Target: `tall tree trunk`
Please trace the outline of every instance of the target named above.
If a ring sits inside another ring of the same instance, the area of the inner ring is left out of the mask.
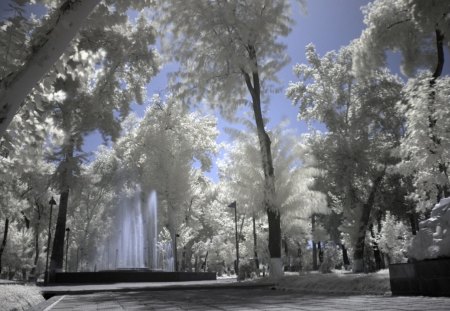
[[[69,186],[73,173],[73,163],[74,144],[72,138],[65,154],[64,166],[62,174],[60,198],[58,214],[55,231],[50,263],[50,282],[52,282],[55,273],[63,270],[64,250],[65,234],[68,204],[70,187]]]
[[[347,249],[344,244],[341,244],[342,253],[343,257],[343,262],[345,267],[349,266],[350,265],[350,261],[348,255]]]
[[[250,59],[253,63],[253,72],[250,74],[242,70],[246,84],[252,98],[252,104],[257,130],[260,148],[264,178],[264,203],[268,218],[269,230],[269,241],[268,245],[270,256],[270,271],[271,278],[276,279],[283,275],[281,256],[281,224],[279,211],[276,205],[275,194],[275,181],[273,163],[271,149],[271,141],[265,129],[261,108],[261,90],[256,51],[253,45],[248,45],[247,50]]]
[[[321,241],[319,241],[317,242],[318,254],[320,266],[323,263],[324,255],[323,247],[322,246]]]
[[[101,0],[66,0],[54,13],[47,23],[47,33],[33,46],[32,51],[25,63],[18,71],[10,74],[0,82],[0,137],[3,136],[8,126],[19,109],[22,103],[26,97],[43,76],[47,73],[68,47],[70,42],[76,35],[88,16]]]
[[[255,216],[253,213],[252,217],[253,229],[253,234],[254,252],[254,259],[255,267],[257,271],[257,272],[259,276],[259,262],[257,252],[257,241],[256,224]]]
[[[34,263],[31,271],[31,275],[35,276],[37,281],[37,278],[36,271],[40,253],[39,244],[40,223],[41,217],[42,206],[36,201],[35,203],[37,216],[37,220],[35,226],[34,238],[35,240],[35,254]]]
[[[363,205],[362,211],[359,222],[359,226],[357,234],[357,238],[354,251],[353,260],[353,272],[356,273],[364,272],[364,257],[365,237],[369,222],[371,210],[373,206],[378,188],[384,176],[384,171],[375,179],[367,201]]]
[[[412,209],[410,212],[409,214],[408,212],[410,224],[411,230],[412,235],[416,235],[419,228],[418,223],[418,218],[416,212]]]
[[[201,266],[201,269],[203,269],[203,272],[206,272],[207,266],[207,260],[209,252],[207,251],[203,262]]]
[[[315,233],[315,215],[314,213],[311,217],[312,233],[312,247],[313,265],[313,269],[314,271],[318,270],[317,253],[317,245],[314,239]]]
[[[372,224],[368,227],[370,227],[370,231],[372,239],[372,246],[375,262],[375,268],[377,271],[384,268],[384,265],[382,255],[377,242],[375,240],[376,236],[374,231],[373,224]]]
[[[2,242],[0,246],[0,275],[2,271],[2,256],[4,251],[6,247],[7,239],[9,228],[9,218],[6,218],[5,221],[5,223],[3,237]]]

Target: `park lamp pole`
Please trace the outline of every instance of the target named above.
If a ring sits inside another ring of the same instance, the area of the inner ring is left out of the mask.
[[[46,266],[45,273],[44,278],[45,276],[45,283],[48,284],[49,280],[48,266],[49,262],[50,245],[51,237],[51,228],[52,216],[52,212],[53,206],[57,204],[53,197],[54,196],[52,196],[49,202],[50,208],[49,220],[48,237],[47,247],[46,262]]]
[[[237,279],[239,279],[239,242],[237,226],[237,205],[236,201],[235,201],[228,205],[229,208],[234,208],[235,214],[235,226],[236,244],[236,267],[235,267]]]
[[[66,253],[65,260],[66,258],[65,265],[65,272],[69,272],[67,271],[68,259],[68,253],[69,239],[70,229],[69,227],[65,229],[67,238],[66,241]]]

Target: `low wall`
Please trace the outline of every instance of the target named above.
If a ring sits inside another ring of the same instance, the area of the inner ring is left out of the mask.
[[[393,295],[414,295],[437,296],[445,296],[450,297],[450,258],[445,258],[441,259],[434,259],[402,264],[391,264],[389,267],[391,291]]]
[[[204,272],[174,272],[152,271],[115,270],[110,271],[88,272],[69,272],[65,273],[61,272],[56,273],[51,283],[54,284],[103,284],[127,282],[174,282],[189,281],[212,280],[216,280],[216,273]]]

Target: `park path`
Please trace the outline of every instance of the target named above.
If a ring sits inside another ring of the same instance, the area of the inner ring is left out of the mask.
[[[101,310],[163,310],[167,311],[184,310],[232,310],[236,311],[251,310],[311,310],[315,311],[342,310],[399,310],[412,311],[417,310],[438,311],[450,310],[450,298],[438,297],[401,297],[366,295],[357,296],[333,295],[306,295],[296,291],[273,290],[269,288],[229,288],[223,289],[180,290],[160,291],[105,292],[83,295],[65,295],[52,298],[53,305],[46,307],[45,311],[61,311],[78,310],[82,311]]]

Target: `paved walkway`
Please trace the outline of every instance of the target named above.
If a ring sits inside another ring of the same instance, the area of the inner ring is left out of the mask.
[[[236,311],[251,310],[312,310],[316,311],[341,310],[403,310],[407,311],[420,310],[434,311],[439,310],[450,310],[450,298],[414,297],[366,296],[340,296],[306,295],[294,291],[272,290],[268,288],[236,288],[234,289],[210,289],[188,290],[119,292],[104,292],[85,295],[71,295],[57,296],[52,298],[53,305],[46,307],[44,311],[59,311],[78,310],[82,311],[99,310],[163,310],[167,311],[184,310],[232,310]]]

